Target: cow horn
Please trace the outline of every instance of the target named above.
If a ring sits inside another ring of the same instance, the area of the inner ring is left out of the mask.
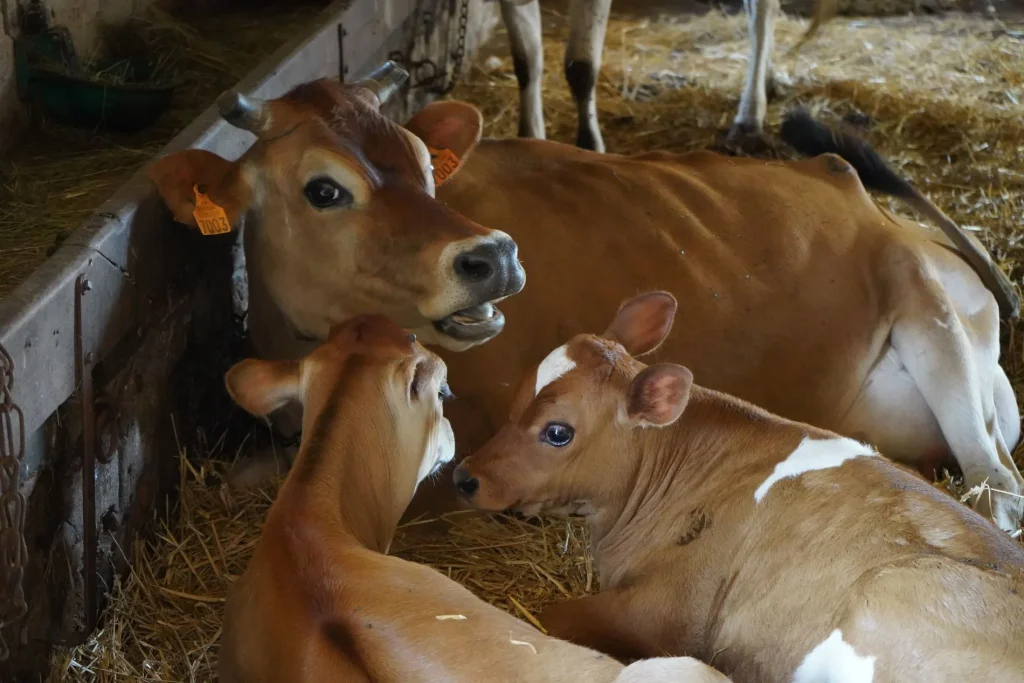
[[[258,136],[269,127],[270,119],[270,110],[268,104],[262,99],[247,97],[236,91],[227,91],[216,100],[220,114],[228,123],[238,128],[252,132]]]
[[[409,73],[393,61],[389,60],[362,79],[358,80],[356,85],[366,88],[374,92],[382,105],[401,88],[409,77]]]

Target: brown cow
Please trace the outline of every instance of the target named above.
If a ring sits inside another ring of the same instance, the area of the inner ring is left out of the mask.
[[[288,400],[302,402],[307,436],[295,463],[268,515],[248,569],[228,592],[218,676],[222,683],[362,681],[407,683],[460,681],[710,683],[728,679],[693,658],[657,658],[626,667],[599,653],[546,636],[530,626],[473,596],[468,590],[432,569],[386,555],[399,519],[418,484],[454,456],[453,432],[441,409],[447,393],[445,364],[392,322],[382,317],[361,317],[332,330],[328,341],[300,362],[245,360],[226,374],[227,389],[239,404],[255,415],[265,415]]]
[[[683,652],[701,657],[739,681],[755,683],[951,683],[963,681],[1024,681],[1024,550],[972,511],[861,443],[808,425],[785,420],[735,398],[694,385],[689,369],[670,363],[647,366],[631,357],[649,352],[667,337],[677,303],[662,291],[627,302],[603,335],[578,335],[551,353],[520,385],[508,422],[482,450],[463,461],[455,471],[455,483],[477,506],[487,509],[581,512],[589,521],[601,593],[553,606],[539,618],[550,633],[619,657]]]
[[[893,457],[929,470],[950,453],[959,462],[969,488],[986,481],[995,489],[1018,495],[1024,482],[1010,456],[1021,431],[1013,390],[999,365],[998,305],[1012,315],[1018,299],[983,249],[908,184],[901,184],[878,157],[829,137],[811,142],[847,153],[873,186],[909,200],[946,233],[889,214],[872,201],[851,165],[832,154],[792,163],[733,158],[707,153],[611,156],[538,139],[480,140],[481,113],[467,103],[448,101],[430,104],[401,128],[380,114],[374,89],[320,79],[266,103],[232,94],[221,100],[229,120],[257,132],[257,143],[236,163],[197,150],[173,154],[155,163],[151,173],[178,220],[194,224],[194,186],[204,185],[233,221],[247,213],[244,236],[250,288],[250,330],[258,356],[299,359],[311,346],[297,337],[322,338],[330,325],[360,313],[383,312],[418,334],[424,342],[442,346],[459,396],[449,413],[465,453],[481,446],[505,420],[516,381],[573,332],[595,329],[613,314],[623,292],[667,287],[679,292],[685,328],[666,340],[665,352],[699,370],[705,385],[746,399],[773,412],[872,443]],[[531,283],[501,304],[507,325],[499,336],[492,302],[522,285],[512,246],[501,236],[501,258],[485,255],[461,272],[455,258],[488,237],[487,228],[513,236]],[[995,518],[1007,530],[1016,529],[1023,505],[1012,495],[994,494]],[[427,169],[430,148],[448,173],[438,188]],[[480,282],[466,281],[459,272],[495,275]],[[317,208],[321,185],[328,189],[329,208]],[[484,302],[457,316],[454,309]],[[796,128],[817,125],[797,117]]]

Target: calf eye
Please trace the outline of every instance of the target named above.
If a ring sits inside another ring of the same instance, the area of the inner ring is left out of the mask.
[[[439,390],[438,395],[439,398],[442,402],[450,400],[455,398],[449,387],[447,383],[442,383]]]
[[[563,447],[569,444],[572,440],[574,436],[574,429],[570,426],[563,423],[552,422],[545,426],[541,434],[541,440],[556,447]]]
[[[316,178],[307,183],[304,189],[304,193],[309,202],[315,207],[320,209],[346,206],[352,203],[353,199],[352,194],[329,178]]]

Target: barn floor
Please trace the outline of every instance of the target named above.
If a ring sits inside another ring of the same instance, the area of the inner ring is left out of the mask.
[[[796,57],[784,54],[806,27],[804,20],[784,19],[777,26],[778,68],[790,81],[769,111],[768,134],[777,129],[779,115],[796,102],[811,105],[827,119],[859,113],[870,119],[865,135],[961,224],[974,227],[1019,282],[1024,275],[1024,136],[1020,124],[1020,103],[1024,98],[1024,22],[1000,24],[975,18],[948,16],[880,19],[836,19]],[[56,655],[53,681],[212,681],[225,588],[243,571],[258,536],[261,521],[273,498],[273,487],[242,494],[224,486],[224,453],[213,452],[214,458],[195,461],[182,455],[182,494],[168,520],[155,529],[151,540],[137,545],[133,573],[115,589],[103,627],[87,645]],[[742,81],[747,47],[744,18],[715,12],[699,17],[655,20],[629,13],[628,8],[612,15],[598,99],[608,151],[627,152],[660,148],[680,151],[717,145],[734,112]],[[437,567],[496,605],[527,618],[543,604],[592,589],[596,581],[585,551],[586,537],[578,522],[551,520],[530,524],[511,519],[462,514],[404,528],[395,544],[399,554]],[[497,36],[453,95],[478,104],[484,110],[488,135],[509,136],[516,132],[517,87],[502,34]],[[564,16],[557,10],[545,10],[548,137],[569,142],[575,137],[575,114],[561,75]],[[1019,396],[1024,396],[1023,326],[1007,329],[1003,360]]]

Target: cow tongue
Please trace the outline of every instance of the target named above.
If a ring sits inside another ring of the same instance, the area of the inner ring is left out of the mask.
[[[452,321],[461,325],[471,325],[489,321],[497,315],[496,309],[489,303],[485,303],[457,311],[449,316]]]

